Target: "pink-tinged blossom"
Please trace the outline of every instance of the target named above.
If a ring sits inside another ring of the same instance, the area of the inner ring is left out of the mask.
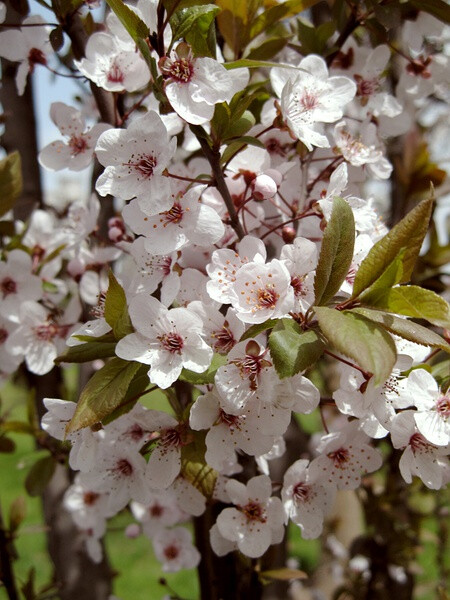
[[[85,483],[95,491],[103,492],[108,494],[107,511],[110,516],[114,515],[126,506],[131,499],[144,504],[148,502],[150,492],[146,477],[146,471],[147,465],[145,460],[135,447],[115,442],[116,443],[106,443],[100,446],[99,453],[94,469],[85,474]]]
[[[250,236],[246,236],[238,243],[236,251],[229,249],[221,249],[213,252],[210,263],[206,267],[210,280],[207,284],[207,290],[211,298],[221,303],[231,303],[231,298],[235,296],[232,291],[232,286],[236,279],[236,275],[239,269],[244,265],[250,262],[264,264],[266,259],[266,249],[264,243],[256,237]]]
[[[0,315],[0,364],[1,374],[8,374],[13,373],[22,361],[23,360],[23,356],[19,354],[14,354],[7,348],[6,342],[11,333],[18,327],[18,323],[11,321]]]
[[[360,430],[358,421],[353,421],[340,431],[327,434],[323,436],[317,447],[320,455],[313,460],[309,467],[311,474],[336,485],[338,489],[356,489],[360,485],[362,475],[378,470],[382,464],[382,457],[380,452],[367,444],[368,436]]]
[[[298,71],[294,69],[278,68],[272,69],[271,80],[274,90],[281,99],[281,112],[293,134],[305,144],[310,151],[314,146],[323,147],[330,147],[329,141],[323,131],[323,123],[332,123],[342,118],[344,107],[354,98],[356,91],[356,86],[354,82],[346,77],[337,76],[329,77],[327,66],[323,58],[315,55],[309,55],[301,60],[298,66]]]
[[[19,315],[20,326],[5,340],[11,354],[24,356],[28,369],[38,375],[47,374],[54,366],[54,359],[64,351],[66,339],[75,327],[81,311],[81,307],[78,298],[74,296],[62,316],[58,317],[51,314],[41,305],[32,301],[27,301],[21,304]]]
[[[399,468],[403,478],[407,483],[411,483],[413,475],[419,477],[429,489],[440,489],[445,483],[443,476],[448,464],[445,456],[450,452],[450,446],[437,446],[429,442],[418,430],[415,421],[416,412],[408,410],[402,412],[395,416],[390,425],[391,440],[394,447],[404,450],[399,462]]]
[[[190,427],[196,430],[209,429],[205,440],[207,449],[205,456],[206,463],[220,472],[226,462],[233,459],[237,450],[241,450],[250,455],[258,455],[266,453],[272,448],[273,438],[262,434],[257,416],[251,413],[238,415],[227,414],[220,406],[220,399],[215,392],[210,392],[198,398],[191,408],[190,417]]]
[[[58,140],[51,143],[41,150],[38,156],[39,163],[45,168],[52,171],[58,171],[65,168],[74,171],[79,171],[88,167],[93,159],[95,145],[101,133],[112,127],[108,124],[99,123],[88,129],[80,111],[61,102],[56,102],[51,104],[50,115],[52,120],[66,139],[65,141]]]
[[[52,50],[49,39],[50,27],[46,26],[44,21],[41,16],[36,15],[25,18],[22,25],[37,25],[35,26],[28,26],[21,29],[10,29],[0,32],[0,56],[14,62],[20,62],[16,76],[16,84],[19,96],[23,94],[26,86],[26,80],[29,73],[32,73],[37,64],[47,65],[47,56]]]
[[[221,406],[227,413],[239,415],[251,399],[260,398],[270,398],[277,379],[267,350],[255,340],[251,340],[240,342],[228,353],[228,363],[217,370],[215,377],[216,388],[221,398]]]
[[[217,518],[217,524],[220,534],[226,539],[237,544],[238,549],[245,555],[255,559],[262,556],[271,544],[280,543],[284,534],[283,522],[284,518],[281,500],[276,497],[271,497],[272,487],[270,478],[265,475],[260,475],[249,480],[247,485],[231,479],[226,486],[227,492],[235,508],[225,508]]]
[[[85,484],[85,475],[82,473],[78,473],[75,478],[74,482],[67,490],[64,495],[63,502],[64,508],[69,511],[74,522],[80,529],[85,530],[96,527],[97,523],[104,521],[108,514],[107,506],[108,502],[108,494],[95,491]]]
[[[100,87],[112,92],[120,92],[124,91],[133,92],[142,88],[150,82],[150,73],[146,63],[139,53],[134,50],[130,51],[124,50],[117,39],[109,34],[102,32],[96,32],[89,37],[85,51],[86,57],[78,61],[74,61],[76,66],[83,75]]]
[[[301,528],[303,538],[310,539],[319,537],[322,532],[324,518],[332,507],[336,493],[336,487],[328,482],[325,477],[321,479],[317,474],[312,474],[308,468],[309,460],[296,460],[285,473],[281,495],[286,517],[290,519]]]
[[[14,320],[18,319],[21,304],[25,301],[35,301],[40,299],[43,295],[41,279],[32,273],[32,269],[33,265],[31,256],[23,250],[15,249],[8,253],[6,261],[0,263],[0,314],[6,318]]]
[[[176,139],[169,136],[166,128],[158,114],[154,110],[149,112],[131,122],[127,129],[109,129],[100,136],[95,149],[98,160],[106,169],[98,179],[96,185],[97,192],[103,196],[110,194],[126,200],[136,197],[140,209],[147,215],[154,215],[164,210],[169,210],[173,203],[168,177],[163,176],[163,172],[168,166],[176,148]]]
[[[436,380],[424,369],[416,369],[410,373],[407,379],[406,384],[405,394],[410,397],[417,410],[414,416],[417,427],[420,433],[431,443],[440,446],[447,446],[450,442],[450,391],[444,392],[440,390]]]
[[[235,346],[245,331],[245,325],[237,317],[234,309],[229,308],[225,316],[216,308],[199,301],[194,301],[189,303],[188,308],[201,318],[204,326],[204,339],[218,354],[227,355],[231,349]]]
[[[183,368],[199,373],[203,372],[209,367],[213,353],[212,349],[204,342],[201,336],[203,327],[201,319],[191,311],[182,307],[169,310],[155,298],[145,292],[134,297],[129,304],[129,313],[136,332],[121,339],[116,347],[116,354],[126,360],[134,360],[150,366],[149,373],[150,381],[164,389],[170,386],[179,376]]]
[[[153,547],[156,557],[162,564],[162,568],[164,572],[175,572],[184,569],[191,569],[196,567],[200,563],[201,556],[196,547],[192,545],[191,533],[186,529],[182,527],[178,527],[168,530],[161,530],[156,533],[153,538]]]
[[[290,275],[290,284],[293,290],[294,296],[294,311],[304,313],[314,303],[314,278],[318,260],[317,246],[311,241],[301,237],[297,237],[292,244],[284,245],[281,250],[280,259],[286,267]]]
[[[207,245],[216,243],[221,239],[225,231],[222,221],[214,209],[201,202],[200,197],[205,186],[197,186],[190,189],[185,194],[179,194],[175,199],[170,197],[171,205],[168,209],[153,216],[149,216],[144,213],[136,200],[127,205],[123,211],[124,220],[135,233],[143,235],[145,239],[144,247],[150,254],[159,255],[165,255],[182,248],[190,244]]]
[[[231,304],[236,311],[237,317],[245,323],[261,323],[271,318],[283,317],[294,308],[294,290],[291,284],[291,276],[285,264],[276,258],[268,263],[264,265],[251,262],[241,267],[236,275],[236,279],[232,286]]]
[[[179,509],[174,493],[170,490],[152,491],[149,495],[149,501],[146,505],[135,502],[131,502],[131,508],[133,515],[142,525],[143,532],[151,539],[157,531],[174,525],[182,520],[183,512]]]
[[[58,440],[67,440],[71,442],[72,446],[69,456],[69,465],[74,470],[78,470],[85,472],[95,468],[100,445],[103,437],[103,432],[96,432],[87,427],[71,433],[67,435],[66,430],[75,412],[77,406],[75,402],[52,398],[44,398],[43,402],[47,411],[42,418],[41,423],[42,429]]]
[[[181,42],[170,57],[163,57],[159,63],[162,73],[166,80],[164,86],[166,95],[175,112],[183,119],[189,123],[198,125],[206,123],[212,119],[214,113],[215,105],[220,102],[230,102],[234,94],[244,88],[247,81],[242,81],[240,75],[234,75],[214,59],[206,57],[198,58],[194,57],[188,45]]]

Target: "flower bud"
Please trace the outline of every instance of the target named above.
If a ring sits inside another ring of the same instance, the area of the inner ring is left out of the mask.
[[[291,226],[284,226],[282,230],[282,235],[283,241],[287,244],[292,244],[297,235],[295,229]]]
[[[277,192],[277,185],[275,181],[269,176],[265,174],[261,174],[254,179],[252,183],[253,192],[253,196],[255,200],[263,200],[268,198],[272,198]]]

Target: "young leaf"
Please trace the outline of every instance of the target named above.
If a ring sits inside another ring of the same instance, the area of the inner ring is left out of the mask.
[[[1,217],[13,208],[16,198],[21,194],[23,185],[22,180],[21,161],[19,152],[15,151],[4,158],[0,162],[0,217]]]
[[[47,485],[50,481],[54,473],[56,466],[56,461],[51,455],[40,459],[33,464],[25,480],[25,488],[30,496],[36,496],[41,495]]]
[[[365,304],[386,310],[390,312],[403,315],[414,318],[422,319],[426,320],[435,325],[446,328],[450,328],[450,308],[448,304],[442,297],[431,291],[417,286],[398,286],[381,293],[375,297],[370,297],[370,302],[365,299]]]
[[[272,25],[289,16],[293,16],[309,8],[318,3],[319,0],[288,0],[286,1],[272,6],[257,17],[253,22],[250,32],[250,38],[252,39]]]
[[[204,440],[205,434],[201,432],[194,432],[194,443],[182,447],[181,452],[181,474],[208,499],[212,497],[217,476],[217,472],[207,464],[204,457],[206,448]]]
[[[142,365],[137,362],[131,362],[115,357],[105,364],[105,366],[94,374],[83,389],[74,414],[66,430],[67,434],[92,425],[104,419],[123,403],[133,379]]]
[[[149,34],[149,28],[131,8],[121,0],[105,0],[135,42],[144,38],[147,38]]]
[[[115,277],[111,269],[109,272],[109,285],[105,299],[105,320],[111,327],[117,340],[134,331],[128,312],[126,297],[124,290]]]
[[[333,207],[330,219],[325,229],[317,268],[314,282],[315,300],[315,305],[324,305],[335,296],[348,273],[353,256],[355,233],[355,227],[353,213],[347,202],[340,197],[336,197],[333,202]]]
[[[151,386],[149,382],[148,372],[149,366],[142,364],[133,378],[123,399],[117,408],[106,417],[102,419],[103,426],[112,422],[122,415],[127,413],[133,408],[144,391],[148,388],[148,393],[154,390],[157,386]]]
[[[116,342],[103,343],[102,342],[93,341],[70,347],[61,355],[55,359],[55,363],[58,364],[66,362],[69,363],[82,363],[92,361],[98,359],[108,358],[115,355]]]
[[[215,58],[216,47],[215,46],[215,30],[214,19],[220,9],[212,4],[205,4],[207,5],[193,6],[176,11],[170,20],[174,41],[184,38],[191,46],[195,55],[200,56],[209,56]]]
[[[362,262],[355,276],[352,299],[358,297],[364,290],[368,288],[381,276],[403,248],[406,248],[402,262],[403,268],[402,283],[409,281],[424,238],[427,232],[433,204],[433,196],[420,203],[385,236],[373,246],[366,257]]]
[[[266,583],[270,583],[276,580],[283,581],[288,581],[293,580],[304,579],[308,578],[308,574],[301,570],[284,567],[277,569],[263,571],[258,575],[263,584]]]
[[[235,57],[239,57],[249,41],[250,28],[254,18],[263,0],[216,0],[216,4],[220,7],[221,11],[217,17],[217,21],[220,32],[228,45],[234,53]]]
[[[15,532],[26,517],[26,502],[24,496],[17,496],[13,501],[10,506],[9,513],[9,527],[11,532]]]
[[[359,314],[382,326],[390,332],[410,341],[423,345],[439,348],[450,353],[450,345],[440,336],[431,330],[407,319],[399,317],[395,315],[367,308],[360,307],[352,309],[352,313]]]
[[[376,281],[366,290],[359,297],[360,301],[369,304],[375,299],[384,294],[389,289],[398,284],[402,280],[403,274],[403,262],[406,248],[402,248],[400,252]]]
[[[290,319],[281,319],[273,330],[269,338],[269,347],[272,360],[277,373],[280,378],[290,377],[306,369],[316,362],[323,353],[325,346],[317,331],[312,330],[304,332],[294,320]]]
[[[341,312],[337,310],[323,307],[315,307],[314,310],[321,330],[329,341],[338,352],[351,359],[365,371],[373,375],[376,387],[385,382],[390,376],[396,360],[396,348],[392,337],[379,325],[352,311],[345,311]]]
[[[244,341],[244,340],[256,337],[259,334],[263,332],[276,326],[279,321],[278,319],[269,319],[263,323],[259,324],[252,325],[241,337],[239,341]]]

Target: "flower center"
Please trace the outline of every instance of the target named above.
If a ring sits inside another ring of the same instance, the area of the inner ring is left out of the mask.
[[[298,276],[292,276],[291,279],[291,286],[293,287],[295,296],[298,297],[304,296],[306,294],[306,290],[304,288],[304,277]]]
[[[130,427],[126,433],[127,436],[131,438],[132,441],[139,442],[145,434],[145,431],[137,422]]]
[[[154,169],[157,164],[156,158],[152,155],[142,155],[138,162],[134,163],[129,162],[128,164],[134,167],[136,171],[140,174],[145,178],[150,178],[153,174]]]
[[[221,408],[219,416],[218,422],[227,426],[232,430],[236,429],[239,430],[243,420],[245,419],[245,417],[234,415],[229,414],[225,412]]]
[[[126,459],[119,459],[116,464],[114,470],[119,476],[127,477],[131,476],[134,470],[132,464]]]
[[[355,284],[354,283],[355,278],[356,274],[356,268],[355,266],[351,266],[345,278],[347,282],[351,285]]]
[[[171,209],[162,213],[164,222],[164,228],[168,223],[177,224],[182,220],[183,214],[183,210],[181,206],[178,202],[175,202]]]
[[[151,517],[158,518],[162,516],[164,512],[164,508],[157,503],[156,503],[149,508],[149,512]]]
[[[336,468],[344,468],[345,464],[350,461],[350,455],[349,451],[345,448],[340,448],[333,452],[328,453],[327,456],[333,461]]]
[[[234,346],[236,342],[233,334],[229,328],[229,324],[226,320],[223,326],[220,330],[213,331],[210,337],[213,337],[215,341],[214,344],[214,348],[218,353],[226,355]]]
[[[83,153],[88,149],[88,144],[83,136],[78,137],[74,135],[70,137],[69,144],[68,144],[72,152],[72,156],[76,156]]]
[[[33,65],[39,64],[46,65],[47,63],[46,58],[43,52],[39,49],[35,48],[31,48],[28,55],[28,62],[31,69],[35,66]]]
[[[53,323],[44,324],[34,327],[33,330],[36,338],[41,341],[49,341],[53,340],[53,338],[57,336],[59,332],[59,327]]]
[[[301,483],[296,484],[293,490],[293,496],[296,501],[303,502],[307,502],[311,495],[311,487],[303,482],[299,482]]]
[[[270,154],[274,154],[279,156],[281,157],[285,157],[287,153],[285,147],[286,149],[286,146],[281,144],[280,141],[275,138],[271,138],[265,142],[265,145],[267,150]]]
[[[175,333],[170,333],[157,337],[164,349],[172,354],[178,354],[180,355],[183,348],[183,338],[179,334]]]
[[[161,436],[159,441],[159,445],[167,448],[171,447],[178,448],[185,445],[185,441],[184,428],[180,426],[176,427],[167,429],[161,431]]]
[[[0,328],[0,344],[3,344],[6,340],[8,337],[8,332],[6,329],[2,328]]]
[[[261,288],[257,290],[257,302],[256,309],[263,309],[274,308],[279,298],[279,294],[272,288],[268,286],[264,287],[266,288]]]
[[[8,277],[7,277],[2,280],[2,281],[0,285],[2,294],[3,294],[3,298],[4,298],[10,294],[18,292],[17,291],[17,284],[12,278]]]
[[[124,74],[122,70],[116,63],[117,62],[113,62],[108,72],[107,73],[107,81],[113,83],[123,83],[124,79]]]
[[[438,413],[442,418],[447,419],[450,415],[450,394],[448,393],[445,395],[440,397],[437,401],[436,405],[436,409]]]
[[[170,66],[165,72],[173,79],[180,83],[186,83],[190,81],[193,75],[194,70],[193,67],[193,63],[189,60],[185,58],[181,58],[172,62]]]
[[[409,441],[409,444],[414,454],[419,451],[419,452],[433,447],[421,434],[417,432],[412,435]]]
[[[248,521],[256,521],[261,523],[265,523],[267,521],[267,517],[263,507],[258,503],[254,501],[250,501],[248,504],[243,507],[237,507],[246,517]]]
[[[100,497],[100,494],[97,493],[92,491],[88,491],[83,494],[83,503],[87,506],[91,506],[95,505],[95,504]]]
[[[369,97],[377,91],[379,87],[379,82],[377,78],[369,80],[363,79],[360,75],[355,75],[355,79],[357,83],[357,95],[364,97]]]
[[[247,344],[245,357],[229,361],[238,368],[242,379],[248,379],[250,382],[250,389],[256,390],[258,386],[258,381],[257,379],[259,374],[263,368],[271,366],[272,363],[264,358],[267,350],[260,353],[260,347],[256,342],[252,341]]]
[[[164,555],[168,560],[172,560],[176,559],[179,554],[179,548],[172,544],[172,545],[167,546],[164,550]]]
[[[300,104],[304,111],[310,111],[316,108],[319,104],[317,96],[311,92],[307,91],[306,90],[299,100]]]

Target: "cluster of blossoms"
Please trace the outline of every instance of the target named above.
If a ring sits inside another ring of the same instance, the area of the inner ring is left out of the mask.
[[[96,230],[100,204],[95,195],[86,203],[73,203],[63,216],[37,210],[24,228],[20,248],[5,252],[0,267],[0,349],[2,378],[15,371],[23,359],[32,373],[48,373],[67,342],[71,349],[103,336],[116,342],[115,359],[145,365],[149,390],[162,389],[172,403],[167,413],[130,402],[130,410],[113,421],[81,429],[69,428],[77,405],[61,399],[46,398],[42,428],[57,439],[71,441],[69,467],[79,472],[65,496],[65,505],[85,534],[90,557],[99,562],[107,520],[129,505],[139,527],[129,529],[129,536],[142,532],[152,539],[155,553],[167,572],[197,566],[201,557],[183,523],[202,514],[209,502],[224,504],[210,533],[211,548],[220,556],[235,550],[256,559],[281,540],[291,520],[306,539],[319,537],[338,491],[358,489],[365,474],[377,472],[384,460],[376,441],[389,436],[393,447],[402,451],[399,471],[408,484],[417,476],[430,489],[441,489],[450,479],[450,397],[422,364],[433,349],[391,335],[398,357],[390,377],[380,383],[336,352],[335,389],[326,403],[305,370],[282,378],[270,350],[268,328],[256,326],[288,320],[306,329],[312,324],[316,276],[324,233],[337,196],[343,197],[353,213],[356,233],[353,260],[336,296],[342,304],[352,297],[355,275],[370,250],[388,231],[375,209],[370,184],[390,177],[393,167],[386,154],[386,141],[406,132],[429,96],[448,103],[448,56],[437,51],[424,60],[423,34],[440,40],[442,26],[423,15],[404,25],[402,57],[393,56],[389,45],[379,45],[369,52],[350,37],[329,67],[318,54],[301,57],[291,49],[279,56],[279,66],[271,67],[260,121],[245,133],[259,141],[229,155],[222,168],[223,188],[209,156],[199,157],[203,138],[192,135],[200,125],[205,136],[214,135],[215,106],[228,103],[252,81],[248,68],[227,70],[218,59],[195,56],[188,44],[164,36],[165,55],[152,52],[168,110],[159,115],[157,98],[149,92],[150,68],[117,18],[110,14],[104,31],[91,34],[84,58],[75,63],[80,72],[99,87],[112,92],[142,92],[138,110],[127,95],[124,123],[86,125],[80,110],[55,102],[49,113],[65,139],[55,141],[40,151],[39,162],[45,169],[85,169],[97,158],[104,169],[95,183],[99,196],[114,196],[118,215],[109,220],[109,243],[99,242]],[[20,62],[17,87],[22,92],[27,69],[45,61],[46,27],[0,32],[0,55]],[[278,487],[271,481],[271,460],[285,454],[284,438],[290,423],[320,408],[328,427],[323,435],[314,436],[286,471]],[[107,316],[108,268],[111,263],[126,300],[130,329],[118,337]],[[186,465],[199,444],[204,443],[204,468],[214,481],[208,494]],[[134,10],[152,31],[156,29],[156,2],[140,0]],[[192,384],[188,400],[172,399],[179,379]],[[255,470],[245,484],[242,479],[242,457],[254,457]],[[400,73],[395,91],[385,77],[390,61]],[[81,319],[81,303],[90,306],[90,320]]]

